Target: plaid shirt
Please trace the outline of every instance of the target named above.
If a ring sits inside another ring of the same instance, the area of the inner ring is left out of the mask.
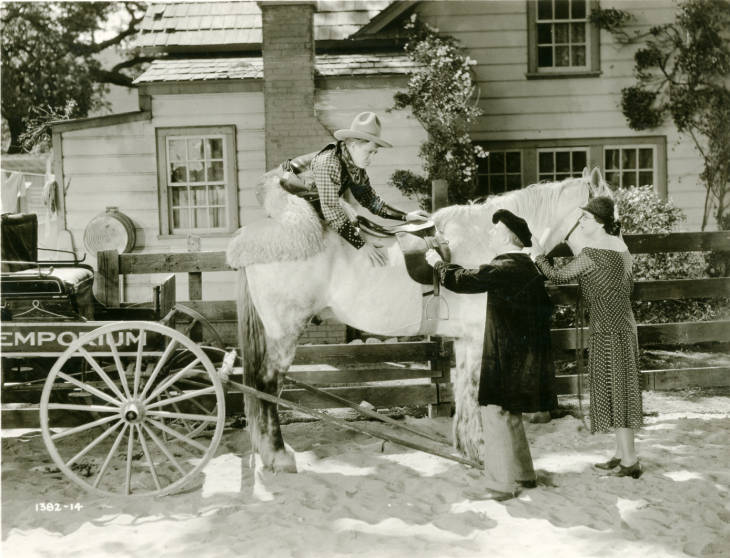
[[[384,216],[384,203],[371,186],[366,171],[355,166],[343,142],[339,142],[327,146],[314,157],[311,164],[312,171],[321,206],[322,213],[327,223],[352,245],[359,249],[366,244],[360,235],[356,226],[350,222],[345,212],[340,205],[339,198],[349,189],[358,202],[374,214]]]

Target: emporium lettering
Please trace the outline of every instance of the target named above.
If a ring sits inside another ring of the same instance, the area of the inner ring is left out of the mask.
[[[31,331],[27,332],[17,331],[3,331],[0,335],[0,345],[4,348],[11,348],[23,346],[32,347],[41,347],[49,345],[59,345],[65,347],[69,346],[79,338],[79,332],[65,330],[67,331]],[[93,347],[102,347],[109,346],[111,342],[118,347],[127,346],[137,344],[139,336],[130,331],[121,331],[114,335],[110,334],[97,338],[84,346]]]

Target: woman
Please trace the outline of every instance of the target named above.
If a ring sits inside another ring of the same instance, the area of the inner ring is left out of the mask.
[[[593,198],[584,208],[579,221],[566,239],[576,257],[560,269],[555,268],[544,255],[537,255],[534,262],[552,283],[566,283],[578,280],[581,295],[586,302],[589,313],[590,331],[588,365],[590,381],[590,415],[592,432],[616,430],[616,451],[614,457],[604,463],[595,464],[597,468],[607,470],[620,469],[609,474],[614,476],[640,478],[642,471],[634,446],[634,431],[642,426],[642,401],[638,365],[638,346],[636,325],[629,299],[633,288],[632,258],[625,244],[619,237],[619,225],[615,219],[613,199],[606,197]]]

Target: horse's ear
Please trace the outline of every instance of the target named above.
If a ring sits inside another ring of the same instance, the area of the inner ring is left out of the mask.
[[[599,167],[594,167],[590,174],[590,183],[592,191],[597,191],[602,187],[603,179]]]
[[[584,167],[582,174],[582,178],[585,180],[588,180],[589,176],[589,171],[587,167]]]

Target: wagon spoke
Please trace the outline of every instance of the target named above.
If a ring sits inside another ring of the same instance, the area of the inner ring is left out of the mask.
[[[125,494],[127,495],[131,494],[131,484],[132,462],[133,453],[134,445],[134,434],[135,430],[133,425],[129,428],[129,432],[125,475]]]
[[[139,396],[140,399],[144,399],[145,395],[149,389],[153,384],[157,376],[177,344],[176,340],[171,340],[158,361],[150,377],[146,383],[142,391]]]
[[[150,419],[149,422],[160,430],[161,430],[190,445],[201,451],[205,452],[207,448],[201,444],[193,440],[171,428],[157,421]]]
[[[113,421],[119,417],[115,415],[110,416],[102,418],[95,421],[71,428],[55,434],[51,436],[51,440],[55,440],[71,435],[76,434]]]
[[[119,413],[119,407],[111,407],[100,405],[85,405],[77,404],[55,403],[49,403],[48,406],[49,410],[72,410],[94,412],[104,412]]]
[[[195,421],[212,422],[217,422],[217,417],[209,415],[205,415],[185,413],[178,413],[166,411],[148,410],[146,415],[163,418]]]
[[[185,470],[181,466],[163,442],[161,442],[151,429],[145,424],[143,424],[144,429],[153,441],[165,455],[172,464],[179,470],[182,475],[186,474]]]
[[[114,398],[98,389],[88,384],[82,382],[60,371],[58,371],[57,376],[70,383],[116,406],[121,406],[122,402],[114,399]]]
[[[111,379],[91,355],[82,347],[78,350],[86,360],[92,367],[112,391],[119,399],[121,401],[125,400],[125,396],[120,391]]]
[[[139,335],[135,367],[133,389],[133,393],[134,397],[137,397],[140,380],[143,351],[145,342],[145,330],[141,328],[139,330]]]
[[[135,425],[137,430],[139,440],[141,445],[149,467],[153,480],[158,491],[161,487],[154,465],[153,461],[150,454],[145,440],[140,425]]]
[[[112,354],[124,391],[128,400],[133,398],[130,392],[125,369],[121,361],[116,344],[111,335],[108,339],[108,344],[111,350]]]
[[[187,374],[200,362],[200,359],[198,357],[184,368],[162,383],[143,401],[147,404],[161,393]]]
[[[203,395],[215,393],[215,388],[211,386],[206,388],[184,393],[183,394],[165,399],[161,399],[146,406],[149,409],[159,407],[195,398]]]
[[[121,420],[108,429],[85,447],[68,461],[66,462],[66,466],[70,467],[70,466],[87,453],[102,441],[112,434],[119,426],[123,424],[123,420]]]
[[[92,487],[97,488],[110,463],[112,458],[116,452],[123,437],[127,429],[128,425],[125,423],[122,429],[116,438],[115,441],[107,455],[107,456],[95,478]]]

